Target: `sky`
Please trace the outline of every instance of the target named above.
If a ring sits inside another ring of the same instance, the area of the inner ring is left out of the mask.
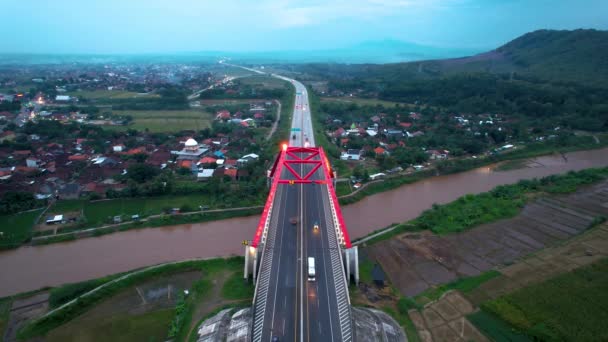
[[[54,53],[121,54],[194,52],[199,51],[238,51],[313,50],[349,47],[364,42],[389,39],[441,47],[457,48],[492,49],[509,41],[524,33],[538,29],[566,29],[585,28],[608,29],[608,1],[604,0],[170,0],[1,0],[0,5],[0,53]]]

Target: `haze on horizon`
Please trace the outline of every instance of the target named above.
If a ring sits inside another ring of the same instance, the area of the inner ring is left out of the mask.
[[[3,3],[0,15],[0,31],[4,33],[0,53],[73,54],[116,54],[171,53],[205,51],[232,51],[315,50],[354,46],[363,42],[390,39],[438,47],[477,49],[481,51],[494,48],[524,33],[538,29],[566,29],[585,28],[608,29],[608,2],[604,0],[535,0],[340,0],[334,1],[312,0],[261,0],[257,1],[235,0],[212,1],[204,0],[109,0],[90,2],[75,0],[56,0],[48,3],[34,0],[8,0]]]

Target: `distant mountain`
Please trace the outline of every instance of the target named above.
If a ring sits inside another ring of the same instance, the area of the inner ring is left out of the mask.
[[[236,62],[262,64],[301,63],[344,63],[348,64],[359,63],[393,63],[464,56],[480,52],[479,50],[467,49],[444,48],[429,46],[394,40],[377,40],[364,42],[350,46],[331,49],[305,50],[286,50],[245,52],[223,51],[201,51],[177,53],[151,54],[102,55],[70,54],[10,54],[0,55],[0,65],[39,64],[86,63],[137,62],[142,63],[149,62],[153,63],[172,62],[214,62],[221,58],[228,58]]]
[[[540,30],[528,33],[494,50],[469,57],[438,60],[421,61],[410,63],[403,63],[383,66],[386,68],[416,77],[433,76],[465,72],[518,73],[545,80],[558,81],[569,81],[587,84],[608,84],[608,31],[588,30],[581,29],[572,31]]]

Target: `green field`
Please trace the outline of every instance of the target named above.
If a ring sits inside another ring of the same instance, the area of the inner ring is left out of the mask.
[[[196,209],[201,205],[213,207],[213,203],[210,204],[208,196],[195,194],[193,195],[171,196],[140,198],[123,198],[91,202],[84,200],[80,200],[58,201],[49,211],[49,213],[58,214],[66,212],[84,210],[84,214],[86,219],[86,226],[91,227],[111,223],[113,217],[118,215],[129,216],[137,214],[141,217],[152,215],[161,214],[163,209],[172,208],[179,208],[185,205],[189,205],[192,209]],[[129,217],[122,217],[126,219]]]
[[[31,235],[31,231],[37,217],[38,217],[43,209],[39,209],[12,215],[0,216],[0,235],[0,249],[6,248],[17,247],[27,240]]]
[[[202,110],[149,110],[145,111],[131,110],[114,110],[113,115],[128,115],[134,118],[132,122],[129,126],[107,126],[112,129],[126,130],[130,128],[139,130],[143,130],[147,129],[151,132],[174,132],[184,130],[201,130],[210,127],[211,123],[214,118],[213,114]]]
[[[221,291],[222,297],[229,300],[240,300],[249,299],[253,298],[254,288],[251,283],[244,279],[242,271],[238,271],[233,273],[224,284]]]
[[[71,96],[82,97],[88,99],[121,99],[144,98],[156,98],[161,97],[157,94],[139,94],[139,93],[120,90],[97,90],[93,91],[79,91],[66,93]]]
[[[496,342],[526,342],[533,340],[524,334],[514,329],[505,322],[491,314],[482,310],[480,310],[467,316],[467,319],[474,325],[487,337]]]
[[[438,299],[446,292],[450,290],[457,290],[463,293],[469,293],[476,288],[487,281],[501,275],[501,273],[495,270],[490,270],[475,276],[467,277],[456,280],[449,283],[429,288],[415,297],[416,302],[421,305],[425,305],[427,303]]]
[[[595,263],[556,277],[542,283],[523,288],[505,296],[482,304],[482,308],[494,314],[530,336],[538,340],[593,341],[608,341],[608,331],[605,327],[608,315],[608,259],[603,259]]]
[[[332,102],[349,104],[352,103],[362,106],[374,106],[381,105],[385,107],[392,107],[398,104],[402,106],[410,106],[410,104],[402,103],[398,102],[381,100],[377,99],[373,99],[350,97],[323,97],[320,102]]]
[[[267,76],[252,76],[248,77],[239,78],[238,81],[243,84],[252,86],[256,85],[260,85],[264,88],[269,89],[281,89],[285,87],[285,81],[273,77]]]
[[[173,315],[173,309],[165,309],[138,315],[121,314],[97,319],[80,320],[77,324],[68,324],[52,331],[45,336],[45,340],[51,342],[58,341],[89,341],[89,342],[102,341],[166,341],[167,329]]]

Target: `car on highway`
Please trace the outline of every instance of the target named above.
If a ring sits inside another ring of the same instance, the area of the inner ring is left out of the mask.
[[[296,139],[296,135],[294,133],[292,136],[292,140],[295,140]]]
[[[313,230],[316,231],[320,230],[319,229],[319,225],[318,222],[315,222],[313,226]]]

